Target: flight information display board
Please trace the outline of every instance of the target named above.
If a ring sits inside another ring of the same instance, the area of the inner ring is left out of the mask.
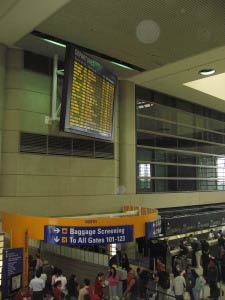
[[[89,136],[101,139],[109,140],[113,140],[113,129],[114,103],[117,80],[116,76],[107,70],[100,64],[86,55],[74,46],[67,46],[65,64],[63,92],[63,98],[61,110],[61,130],[68,132]]]

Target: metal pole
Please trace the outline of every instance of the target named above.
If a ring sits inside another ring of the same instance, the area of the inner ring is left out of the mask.
[[[57,80],[58,62],[58,55],[54,55],[53,64],[53,70],[52,85],[52,89],[51,106],[51,119],[54,120],[56,119],[57,101]]]

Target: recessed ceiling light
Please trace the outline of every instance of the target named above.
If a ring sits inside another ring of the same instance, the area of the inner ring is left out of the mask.
[[[199,71],[199,74],[205,76],[213,75],[216,71],[215,69],[203,69]]]

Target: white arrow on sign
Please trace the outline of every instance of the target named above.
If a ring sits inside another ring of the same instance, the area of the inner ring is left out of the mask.
[[[57,235],[54,239],[54,240],[57,244],[60,240]]]
[[[55,228],[53,231],[57,233],[57,234],[60,233],[60,229],[59,228]]]

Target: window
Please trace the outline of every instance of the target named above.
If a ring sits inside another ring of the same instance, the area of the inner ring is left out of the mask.
[[[136,87],[136,133],[137,149],[136,153],[137,165],[137,193],[165,192],[205,191],[216,190],[225,190],[225,114],[202,106],[191,103],[139,87]]]
[[[218,158],[217,159],[217,175],[218,179],[217,182],[217,186],[218,190],[224,190],[225,180],[225,159],[224,157],[220,158],[222,157]]]
[[[151,168],[150,164],[139,164],[138,176],[137,183],[137,189],[145,192],[147,191],[151,191],[151,178],[150,180],[151,174]]]

